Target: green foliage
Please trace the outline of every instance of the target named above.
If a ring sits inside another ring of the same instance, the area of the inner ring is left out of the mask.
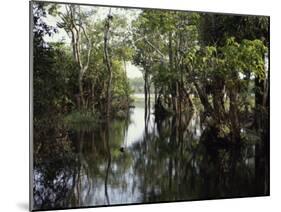
[[[228,137],[230,133],[230,129],[227,125],[223,124],[224,125],[219,125],[218,128],[219,128],[218,137],[223,138],[227,137],[227,135]]]
[[[205,45],[214,45],[221,46],[225,44],[228,38],[233,37],[240,43],[243,39],[252,40],[258,39],[264,42],[265,45],[268,44],[269,38],[269,21],[268,17],[248,16],[241,16],[218,14],[202,14],[200,21],[200,37],[201,42]]]
[[[64,117],[64,123],[68,125],[75,124],[84,124],[82,123],[91,124],[95,124],[97,123],[100,116],[98,112],[94,112],[85,110],[83,111],[73,111]]]
[[[157,107],[164,111],[170,111],[177,114],[190,108],[194,108],[198,111],[206,113],[217,126],[221,136],[227,135],[234,130],[238,133],[240,118],[242,113],[253,113],[257,104],[261,105],[262,101],[257,102],[258,96],[263,96],[259,99],[266,99],[265,83],[268,77],[265,60],[268,54],[268,18],[263,17],[219,15],[190,12],[151,10],[143,9],[132,21],[121,13],[113,12],[97,18],[98,11],[94,9],[85,10],[77,5],[67,6],[69,10],[63,11],[56,4],[34,4],[34,111],[36,117],[45,114],[72,114],[66,118],[67,122],[90,122],[98,119],[106,113],[106,106],[110,104],[111,112],[118,117],[123,117],[132,102],[130,96],[133,92],[142,93],[155,93]],[[78,27],[79,47],[74,47],[75,43],[72,39],[70,45],[64,43],[48,43],[44,41],[44,37],[57,33],[57,29],[47,25],[44,21],[47,15],[56,17],[59,21],[57,25],[61,30],[65,30],[71,39],[74,26]],[[128,80],[126,65],[129,61],[140,68],[144,78]],[[105,34],[106,24],[110,18],[110,28],[107,46],[108,64],[105,55]],[[80,49],[81,65],[75,56],[75,48]],[[112,70],[112,78],[109,77],[108,63]],[[80,103],[84,97],[86,103]],[[98,116],[93,115],[93,111],[97,112]],[[89,63],[84,62],[89,58]]]

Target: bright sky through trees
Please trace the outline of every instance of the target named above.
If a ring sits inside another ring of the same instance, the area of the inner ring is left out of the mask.
[[[139,9],[130,9],[116,8],[112,8],[111,10],[112,14],[121,15],[122,15],[126,16],[128,23],[128,27],[131,27],[131,22],[137,18],[141,12],[141,10]],[[45,36],[44,39],[47,42],[62,42],[70,44],[71,43],[70,39],[68,35],[64,29],[58,28],[58,33],[55,33],[51,36]],[[139,68],[131,63],[132,62],[127,62],[127,72],[128,78],[133,78],[142,77],[142,74]],[[109,9],[108,7],[99,7],[94,9],[97,11],[97,12],[93,18],[94,20],[97,19],[101,19],[99,20],[105,19],[108,13]],[[57,23],[61,21],[61,19],[57,16],[53,16],[49,14],[47,14],[47,15],[43,20],[50,26],[57,27]],[[92,7],[85,6],[81,6],[81,9],[85,11],[89,11]],[[61,6],[58,10],[63,13],[65,12],[65,7]]]

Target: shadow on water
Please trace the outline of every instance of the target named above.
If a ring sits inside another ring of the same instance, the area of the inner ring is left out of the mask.
[[[139,105],[131,111],[129,118],[122,120],[115,120],[103,123],[92,128],[74,128],[58,129],[56,126],[45,128],[43,133],[38,133],[34,139],[34,209],[41,209],[122,204],[185,200],[191,200],[264,195],[268,193],[267,187],[268,181],[265,169],[267,164],[259,144],[255,143],[244,145],[238,148],[221,148],[211,149],[202,142],[202,135],[204,128],[200,122],[200,117],[197,113],[184,115],[180,117],[174,116],[156,122],[153,113],[144,121],[144,108]]]

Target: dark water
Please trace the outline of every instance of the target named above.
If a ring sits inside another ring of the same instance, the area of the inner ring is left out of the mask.
[[[97,126],[74,126],[67,128],[55,126],[45,126],[44,131],[39,133],[35,131],[34,142],[34,209],[44,209],[123,204],[206,199],[267,195],[269,191],[268,184],[268,168],[265,154],[261,149],[259,143],[253,142],[238,149],[234,148],[212,148],[200,139],[205,126],[201,126],[199,116],[195,113],[180,118],[174,117],[156,123],[153,113],[145,123],[143,105],[139,104],[136,108],[132,109],[129,118],[125,120],[116,120],[104,123]]]

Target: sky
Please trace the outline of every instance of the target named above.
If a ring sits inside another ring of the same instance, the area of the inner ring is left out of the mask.
[[[129,62],[125,65],[127,65],[127,77],[129,78],[133,78],[142,77],[142,71],[141,73],[140,68],[134,65]]]
[[[54,34],[50,37],[48,36],[44,37],[44,38],[46,42],[63,42],[67,44],[70,44],[70,39],[68,35],[64,29],[58,28],[58,32]],[[128,18],[129,26],[131,21],[138,17],[138,14],[142,11],[138,9],[129,9],[111,8],[111,13],[114,14],[124,15]],[[97,14],[93,17],[93,21],[97,20],[101,20],[105,18],[106,17],[108,13],[110,8],[108,7],[86,6],[81,6],[82,9],[86,11],[92,9],[97,9]],[[127,62],[127,74],[128,78],[131,78],[142,77],[142,72],[141,74],[140,68],[134,65],[130,62]],[[47,24],[51,26],[56,27],[57,23],[61,21],[60,17],[55,17],[51,15],[47,14],[46,18],[44,18],[44,20]],[[61,12],[65,12],[65,6],[61,3],[59,10]]]

